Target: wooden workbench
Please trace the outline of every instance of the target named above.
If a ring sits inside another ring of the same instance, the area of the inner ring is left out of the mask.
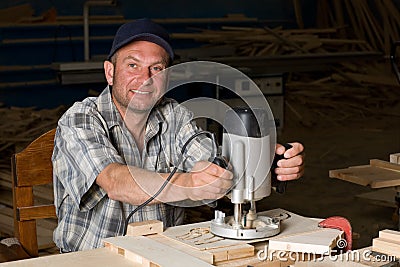
[[[196,238],[186,238],[188,229],[205,229],[211,222],[205,222],[168,228],[164,231],[160,231],[158,225],[152,224],[146,228],[145,224],[139,225],[139,231],[130,232],[134,235],[142,233],[147,235],[115,237],[105,239],[105,247],[97,249],[42,257],[5,263],[1,263],[0,266],[22,267],[26,266],[35,267],[39,266],[60,267],[82,266],[93,267],[111,266],[150,267],[210,267],[214,266],[227,267],[245,267],[249,266],[260,267],[281,267],[296,266],[300,267],[323,266],[346,266],[350,267],[367,266],[382,266],[382,264],[374,263],[373,261],[367,262],[332,261],[326,257],[322,260],[308,262],[291,260],[281,261],[277,258],[264,260],[260,259],[260,251],[270,251],[268,247],[274,242],[292,240],[289,244],[295,246],[294,240],[297,236],[308,250],[317,247],[326,241],[317,241],[327,233],[331,235],[335,230],[337,235],[341,238],[341,231],[333,229],[318,228],[318,223],[323,219],[308,218],[280,209],[263,212],[266,215],[287,216],[281,223],[281,233],[276,236],[261,240],[244,241],[232,240],[218,240],[209,243],[205,242],[196,247],[193,242]],[[337,242],[334,238],[331,242]],[[287,245],[288,250],[292,248]],[[331,246],[336,244],[327,244]]]
[[[35,258],[17,261],[8,262],[4,263],[0,263],[0,266],[25,267],[70,267],[74,266],[97,267],[108,267],[112,266],[125,267],[141,267],[141,265],[112,252],[106,248],[101,248],[97,249],[63,254],[46,256]]]

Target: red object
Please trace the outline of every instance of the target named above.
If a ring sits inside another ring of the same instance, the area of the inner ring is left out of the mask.
[[[339,242],[338,240],[338,244],[337,244],[339,248],[344,248],[346,252],[347,251],[351,250],[352,246],[352,229],[350,223],[346,218],[338,216],[334,216],[326,219],[322,221],[318,224],[319,227],[328,228],[338,229],[339,230],[344,231],[345,234],[346,246],[344,246],[343,241],[342,245],[339,245],[340,240]]]

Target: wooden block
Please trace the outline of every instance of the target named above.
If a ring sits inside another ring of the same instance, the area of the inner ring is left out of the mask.
[[[379,231],[379,238],[384,238],[382,239],[390,240],[398,242],[400,239],[400,232],[392,230],[386,229],[385,230]]]
[[[240,245],[227,247],[208,250],[206,251],[213,254],[213,263],[216,263],[224,261],[242,258],[246,257],[250,257],[254,255],[254,246],[247,244],[242,244]]]
[[[163,232],[163,223],[162,221],[154,220],[150,220],[146,221],[130,223],[127,228],[127,236],[141,236],[153,234],[158,234]]]
[[[400,153],[396,153],[394,154],[390,154],[390,161],[391,163],[400,164]]]
[[[384,238],[378,237],[380,238],[375,238],[373,239],[372,250],[378,252],[386,254],[390,256],[400,257],[400,240],[389,240]]]

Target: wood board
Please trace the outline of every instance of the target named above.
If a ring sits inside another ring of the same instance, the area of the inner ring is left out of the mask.
[[[240,240],[228,239],[215,236],[209,231],[210,228],[210,221],[198,223],[184,225],[168,228],[161,234],[164,236],[198,250],[208,250],[244,244],[250,244],[269,240],[299,233],[303,233],[308,231],[321,230],[318,226],[318,224],[322,219],[307,218],[282,209],[273,209],[273,210],[261,212],[258,214],[266,216],[284,218],[281,222],[281,230],[279,234],[274,237],[264,238],[265,239],[245,240]],[[181,238],[186,236],[194,229],[201,229],[208,230],[208,233],[200,237],[204,240],[213,240],[213,242],[198,242],[200,238]]]
[[[132,261],[141,264],[141,266],[177,267],[197,266],[200,267],[211,267],[212,265],[190,255],[146,237],[142,236],[138,236],[134,237],[130,236],[125,236],[121,237],[113,237],[104,239],[105,246]],[[170,260],[175,259],[177,260]]]
[[[74,266],[97,267],[107,267],[111,266],[126,267],[141,267],[141,265],[133,262],[125,258],[110,251],[106,248],[100,248],[98,249],[90,250],[46,256],[24,260],[1,263],[0,266],[19,267],[68,267]]]
[[[354,183],[365,186],[369,186],[372,188],[380,188],[396,186],[400,186],[400,165],[376,159],[370,160],[370,165],[358,166],[354,166],[344,169],[330,170],[328,175],[332,178],[336,178]]]
[[[332,250],[332,249],[336,247],[338,241],[343,238],[343,231],[335,229],[323,228],[318,230],[302,233],[274,239],[269,241],[268,248],[269,251],[288,251],[304,253],[310,253],[318,255],[330,255]]]
[[[379,231],[379,236],[378,238],[374,238],[372,244],[372,250],[376,252],[383,253],[389,256],[393,256],[397,258],[400,258],[400,232],[392,230],[386,229],[385,230]]]

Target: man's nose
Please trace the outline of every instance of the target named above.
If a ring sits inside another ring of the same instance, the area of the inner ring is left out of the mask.
[[[142,85],[149,85],[153,83],[152,78],[151,79],[152,75],[150,68],[142,68],[141,70],[140,77],[140,81]]]

